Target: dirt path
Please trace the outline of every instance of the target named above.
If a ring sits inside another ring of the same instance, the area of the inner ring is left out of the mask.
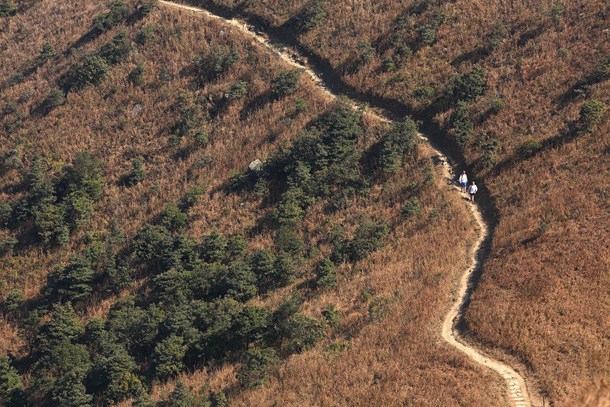
[[[458,289],[453,298],[453,305],[443,321],[441,336],[444,340],[468,356],[472,360],[497,372],[505,381],[507,385],[507,396],[512,406],[519,407],[535,407],[531,400],[523,377],[514,369],[506,364],[485,355],[459,338],[456,326],[471,294],[472,277],[481,265],[481,247],[489,234],[489,228],[483,217],[481,210],[477,205],[471,205],[472,213],[479,226],[479,235],[470,252],[470,264],[468,270],[461,276]],[[239,29],[253,39],[269,49],[280,58],[291,65],[301,69],[326,93],[335,99],[341,96],[332,92],[315,69],[306,65],[305,59],[296,52],[283,44],[273,41],[262,33],[256,31],[253,26],[234,19],[228,19],[216,15],[204,9],[160,0],[161,4],[203,14],[209,18],[222,21]],[[426,135],[420,133],[420,138],[425,141],[436,153],[444,176],[456,194],[462,194],[453,181],[455,177],[450,163],[450,159],[432,145]],[[392,122],[387,117],[369,110],[367,113],[384,122]],[[352,102],[354,108],[359,108],[357,104]]]

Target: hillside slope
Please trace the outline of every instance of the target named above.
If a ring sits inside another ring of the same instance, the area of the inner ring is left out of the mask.
[[[476,177],[489,191],[489,206],[497,218],[493,246],[466,316],[467,327],[477,341],[506,350],[523,361],[554,403],[568,400],[594,381],[596,376],[608,377],[608,272],[608,174],[609,126],[605,110],[608,103],[609,9],[606,3],[597,1],[543,2],[400,1],[350,2],[313,0],[288,2],[194,1],[223,13],[240,15],[280,35],[285,35],[313,54],[311,58],[335,74],[344,87],[359,97],[411,112],[452,149],[462,155]]]
[[[437,330],[455,279],[467,262],[465,254],[476,233],[464,202],[449,194],[429,148],[419,142],[410,119],[390,126],[327,97],[307,78],[235,30],[192,14],[156,8],[154,2],[100,4],[66,1],[15,2],[15,12],[3,17],[0,38],[1,117],[0,206],[2,253],[0,261],[3,308],[0,368],[5,379],[0,399],[4,404],[41,406],[130,404],[150,406],[149,396],[203,405],[252,404],[253,399],[290,405],[503,405],[503,390],[499,379],[440,342]],[[261,169],[247,170],[249,163],[258,158],[265,162]]]

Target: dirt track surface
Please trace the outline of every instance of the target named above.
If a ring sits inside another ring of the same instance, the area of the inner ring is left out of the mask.
[[[479,350],[468,344],[459,337],[456,326],[468,302],[473,284],[472,277],[481,266],[482,245],[489,235],[489,228],[478,205],[471,205],[472,214],[478,225],[479,235],[469,254],[470,265],[460,278],[459,284],[452,300],[452,306],[443,321],[441,336],[445,341],[465,354],[472,360],[495,371],[503,378],[507,385],[507,398],[511,405],[517,407],[529,407],[542,406],[542,403],[533,404],[524,379],[513,367],[485,355]],[[239,29],[247,35],[270,50],[280,58],[293,66],[301,69],[310,76],[315,83],[327,94],[333,98],[341,96],[333,93],[316,71],[302,62],[307,59],[283,44],[272,41],[262,33],[257,32],[252,26],[235,19],[228,19],[214,14],[204,9],[166,1],[160,0],[160,4],[202,14],[211,19],[219,20]],[[425,141],[436,153],[436,159],[446,180],[455,194],[462,194],[454,181],[455,177],[450,164],[450,159],[432,145],[426,136],[420,133],[420,138]],[[367,111],[374,117],[383,122],[392,122],[381,114]],[[353,103],[354,108],[359,108],[357,104]]]

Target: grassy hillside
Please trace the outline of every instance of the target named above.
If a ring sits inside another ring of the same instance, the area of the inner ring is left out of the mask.
[[[410,119],[391,126],[326,97],[311,81],[236,30],[193,14],[155,6],[155,2],[98,4],[68,1],[3,1],[0,37],[0,186],[1,291],[4,299],[0,333],[1,402],[7,405],[155,405],[148,399],[196,405],[251,405],[253,400],[290,405],[502,405],[503,391],[497,378],[438,341],[438,326],[457,274],[466,264],[465,254],[476,233],[465,203],[448,192],[429,149],[419,142]],[[260,168],[247,169],[255,158],[265,162]]]
[[[427,128],[464,156],[476,178],[490,191],[490,204],[498,215],[493,247],[465,320],[478,341],[510,351],[525,363],[554,402],[565,401],[593,382],[596,376],[608,377],[608,279],[608,172],[609,126],[605,109],[609,102],[608,59],[610,52],[607,27],[610,9],[604,1],[534,2],[409,1],[346,2],[313,0],[288,2],[205,1],[197,4],[212,5],[228,13],[240,14],[291,37],[314,55],[354,90],[382,102],[399,104],[427,123]]]

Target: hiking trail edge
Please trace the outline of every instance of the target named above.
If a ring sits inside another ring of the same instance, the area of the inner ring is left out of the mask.
[[[503,378],[507,385],[507,394],[510,404],[516,407],[530,407],[541,406],[541,403],[533,404],[524,379],[513,367],[487,356],[462,340],[459,336],[456,326],[470,297],[471,291],[472,277],[481,265],[481,249],[483,242],[489,237],[489,225],[484,221],[482,213],[478,205],[471,205],[472,214],[480,229],[477,240],[469,251],[470,265],[460,278],[459,285],[456,292],[453,296],[453,304],[443,320],[441,336],[445,341],[465,354],[472,360],[495,371]],[[211,19],[218,20],[237,28],[250,37],[270,50],[284,61],[304,71],[325,93],[333,98],[341,96],[333,93],[315,69],[306,65],[302,62],[305,58],[300,57],[299,53],[284,44],[271,40],[262,33],[256,31],[254,27],[239,20],[225,18],[212,13],[205,9],[163,0],[159,0],[160,4],[202,14]],[[437,154],[437,161],[441,163],[443,174],[456,193],[462,193],[453,181],[454,175],[450,165],[450,159],[446,156],[433,145],[425,134],[418,134]],[[368,111],[373,116],[382,122],[393,122],[381,114]],[[356,103],[352,102],[354,109],[359,107]]]

